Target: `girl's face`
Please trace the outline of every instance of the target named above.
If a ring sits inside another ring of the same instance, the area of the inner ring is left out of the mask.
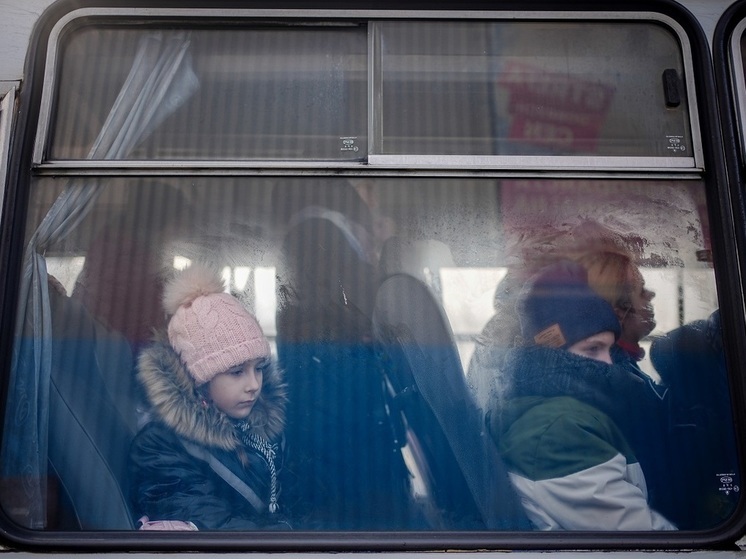
[[[210,382],[208,394],[213,404],[220,410],[230,417],[236,419],[244,419],[249,416],[261,392],[263,380],[263,372],[267,365],[267,359],[261,358],[249,361],[214,377]]]
[[[608,364],[612,364],[610,353],[611,348],[615,342],[615,337],[613,332],[608,331],[598,333],[577,342],[568,348],[568,352],[578,355],[604,362]]]

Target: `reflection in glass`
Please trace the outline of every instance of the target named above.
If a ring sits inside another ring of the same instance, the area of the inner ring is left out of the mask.
[[[650,506],[680,529],[711,528],[729,518],[736,498],[735,464],[726,374],[719,333],[714,274],[709,262],[699,260],[710,244],[703,185],[695,181],[517,180],[446,178],[239,178],[105,178],[88,215],[46,251],[52,319],[51,341],[53,350],[49,421],[41,426],[49,445],[50,472],[4,472],[0,492],[2,508],[21,523],[25,509],[37,505],[13,489],[24,476],[50,475],[45,528],[131,529],[138,515],[127,495],[128,442],[148,417],[133,377],[138,357],[155,330],[164,328],[159,289],[176,268],[205,258],[224,270],[227,288],[258,316],[288,377],[287,468],[303,482],[286,488],[293,504],[288,514],[294,528],[316,530],[532,530],[511,481],[515,466],[501,440],[481,437],[484,416],[504,394],[506,356],[523,345],[516,305],[527,282],[538,270],[561,257],[594,266],[581,256],[592,249],[625,254],[633,271],[620,282],[629,296],[654,291],[633,314],[650,305],[657,325],[639,335],[636,355],[620,345],[610,354],[625,357],[615,367],[632,369],[676,414],[635,430],[609,413],[644,471]],[[27,241],[64,187],[59,180],[44,178],[33,183],[27,214]],[[718,381],[703,382],[695,369],[711,361]],[[11,440],[22,426],[6,420],[4,441]],[[120,517],[97,517],[100,508],[125,511]],[[21,362],[14,378],[22,384],[28,364]],[[616,314],[627,300],[610,299],[608,303]],[[30,341],[26,333],[14,341],[18,351]],[[663,480],[686,491],[660,491]],[[694,423],[697,430],[676,429]]]
[[[287,26],[183,31],[189,45],[180,59],[181,67],[197,85],[196,90],[172,116],[158,124],[153,134],[130,153],[113,157],[124,159],[230,159],[357,160],[367,153],[367,45],[365,28],[354,25],[322,29]],[[49,153],[52,159],[85,159],[135,60],[138,43],[149,35],[138,30],[115,28],[85,28],[71,35],[63,46],[58,100]]]
[[[677,39],[660,26],[644,23],[508,22],[389,22],[378,24],[381,44],[382,118],[382,154],[518,155],[692,156],[692,148],[685,95],[679,104],[672,106],[661,83],[664,70],[673,76],[678,93],[682,93],[683,65]]]

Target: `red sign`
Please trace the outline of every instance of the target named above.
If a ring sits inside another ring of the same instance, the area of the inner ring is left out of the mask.
[[[512,117],[508,135],[510,139],[557,148],[566,151],[593,153],[615,90],[609,86],[577,78],[567,74],[544,72],[530,65],[517,62],[508,62],[498,80],[498,85],[509,90],[508,114]]]

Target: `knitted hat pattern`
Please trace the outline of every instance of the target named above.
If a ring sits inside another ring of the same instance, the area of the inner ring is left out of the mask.
[[[197,386],[210,382],[215,376],[253,359],[268,358],[271,354],[269,343],[255,317],[245,309],[237,299],[223,291],[223,284],[218,272],[203,264],[194,264],[179,273],[165,287],[163,301],[166,312],[171,316],[167,329],[170,344],[180,356]]]
[[[578,342],[599,333],[609,331],[614,333],[615,340],[619,338],[621,331],[620,322],[611,306],[588,285],[587,271],[582,266],[572,261],[562,260],[543,269],[537,274],[525,289],[518,305],[522,334],[526,341],[548,347],[566,349]]]

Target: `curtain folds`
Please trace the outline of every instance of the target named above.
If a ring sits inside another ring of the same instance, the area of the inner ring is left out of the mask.
[[[47,466],[49,395],[53,333],[51,327],[48,279],[44,254],[48,247],[65,238],[81,223],[92,207],[100,191],[101,183],[94,179],[73,180],[59,196],[31,238],[26,250],[21,284],[5,420],[5,434],[1,454],[3,476],[7,480],[18,480],[24,502],[12,504],[8,511],[16,521],[28,528],[42,529],[46,526],[47,506]],[[101,160],[123,159],[199,88],[198,78],[193,71],[189,51],[190,40],[188,33],[178,32],[173,34],[159,33],[148,34],[141,39],[131,70],[101,130],[88,155],[88,159]]]

